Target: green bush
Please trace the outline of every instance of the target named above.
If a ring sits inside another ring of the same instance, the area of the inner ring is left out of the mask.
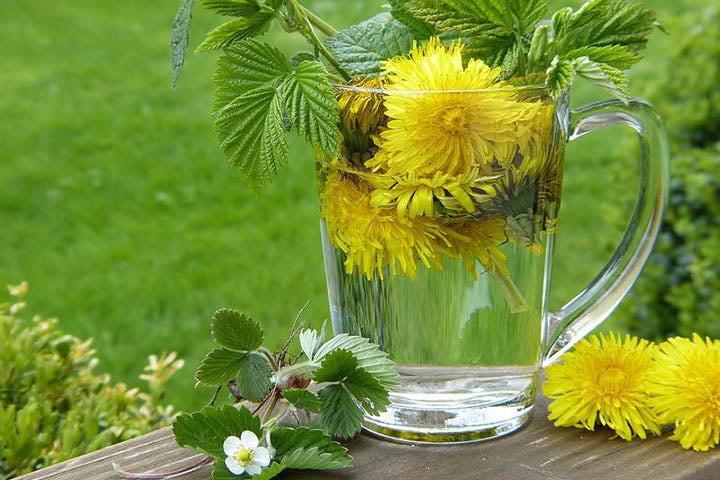
[[[124,383],[112,383],[110,375],[92,373],[97,362],[90,340],[84,341],[57,330],[57,320],[36,316],[30,321],[18,318],[26,303],[22,301],[27,291],[27,283],[9,288],[13,302],[0,303],[0,415],[0,479],[7,479],[129,439],[170,423],[174,417],[173,407],[161,405],[166,382],[184,363],[173,353],[159,357],[151,356],[150,363],[140,377],[148,383],[147,392],[128,388]]]
[[[692,13],[670,25],[670,34],[678,36],[676,44],[669,53],[662,71],[667,72],[653,86],[648,96],[658,108],[667,122],[671,149],[671,189],[667,213],[656,248],[634,291],[618,310],[619,323],[634,333],[650,338],[659,338],[677,334],[689,335],[693,332],[720,338],[720,85],[720,7],[706,5],[690,9]]]

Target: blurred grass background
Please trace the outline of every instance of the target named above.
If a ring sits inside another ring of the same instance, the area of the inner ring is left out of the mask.
[[[279,344],[297,310],[310,298],[305,320],[317,324],[328,316],[318,224],[316,191],[310,152],[300,139],[292,139],[290,164],[261,199],[255,198],[225,163],[215,141],[209,116],[215,55],[190,54],[177,90],[171,90],[168,47],[169,29],[178,0],[108,2],[103,0],[65,2],[4,0],[0,4],[0,240],[0,282],[13,283],[29,280],[32,311],[59,316],[62,329],[81,337],[93,337],[101,359],[100,369],[134,385],[148,355],[176,349],[189,365],[171,382],[168,401],[183,409],[196,409],[211,392],[193,388],[192,370],[210,346],[208,318],[217,307],[228,306],[250,313],[264,324],[267,337]],[[616,128],[581,139],[569,147],[552,291],[553,305],[558,308],[596,275],[619,240],[621,232],[603,217],[602,204],[635,191],[636,185],[615,183],[608,164],[622,161],[635,170],[634,152],[623,151],[624,131]],[[384,1],[307,0],[309,7],[341,29],[380,11]],[[642,94],[643,82],[663,73],[657,63],[672,38],[655,32],[647,61],[632,71],[633,93]],[[191,42],[193,49],[221,19],[197,7]],[[289,51],[304,48],[302,39],[274,30],[269,37]],[[576,106],[605,96],[579,81],[573,96]],[[671,0],[647,0],[665,18],[683,8]],[[555,7],[582,2],[553,2]]]

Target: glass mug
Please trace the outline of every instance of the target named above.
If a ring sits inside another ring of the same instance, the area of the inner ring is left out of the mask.
[[[322,241],[332,324],[335,332],[361,335],[375,341],[394,360],[401,382],[390,389],[390,405],[384,413],[364,416],[365,430],[396,441],[439,443],[469,442],[497,437],[518,429],[530,419],[541,368],[548,365],[607,318],[630,289],[647,260],[659,230],[667,196],[668,154],[663,124],[649,103],[641,100],[599,102],[570,112],[568,93],[553,101],[542,87],[519,87],[466,91],[393,91],[355,86],[338,86],[342,145],[340,157],[316,154],[321,210]],[[621,123],[636,130],[641,144],[641,191],[624,238],[605,268],[584,290],[557,312],[549,311],[548,300],[566,143],[593,131]]]

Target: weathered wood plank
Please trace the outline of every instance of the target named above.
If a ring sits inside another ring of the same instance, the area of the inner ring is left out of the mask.
[[[588,432],[576,429],[556,429],[547,420],[547,400],[540,397],[530,425],[521,431],[498,440],[462,446],[423,446],[394,444],[363,435],[350,442],[351,452],[355,458],[354,469],[338,472],[289,472],[280,478],[288,480],[372,480],[395,479],[425,480],[442,478],[456,480],[491,478],[506,480],[597,480],[601,479],[704,480],[720,480],[720,449],[705,453],[688,452],[681,449],[677,443],[661,438],[628,443],[621,440],[611,440],[609,431]],[[112,470],[112,463],[116,462],[125,470],[150,473],[171,471],[196,462],[203,457],[176,447],[170,430],[166,429],[21,477],[25,480],[101,480],[119,478]],[[190,480],[209,480],[211,469],[207,467],[183,478]]]

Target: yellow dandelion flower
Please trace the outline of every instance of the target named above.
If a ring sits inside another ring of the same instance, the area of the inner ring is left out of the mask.
[[[683,448],[705,451],[720,443],[720,340],[703,339],[695,333],[692,339],[682,338],[672,338],[661,344],[657,353],[649,390],[651,397],[650,403],[663,423],[675,424],[675,431],[671,439],[679,441]]]
[[[516,146],[530,141],[518,137],[531,133],[530,129],[517,127],[535,116],[539,103],[518,101],[515,94],[505,82],[499,81],[501,68],[490,68],[480,60],[470,60],[466,67],[462,62],[462,43],[455,43],[447,48],[439,39],[433,38],[423,47],[416,45],[409,57],[397,57],[384,63],[383,72],[386,77],[385,109],[388,119],[387,126],[376,138],[378,153],[366,163],[367,167],[394,177],[414,175],[412,179],[425,194],[411,196],[408,206],[417,201],[423,205],[413,208],[413,213],[428,212],[433,208],[423,179],[434,179],[441,175],[453,189],[445,188],[467,211],[474,211],[474,205],[469,199],[478,179],[506,167],[512,160]],[[388,201],[399,201],[400,196],[386,195]]]
[[[498,215],[485,218],[468,220],[458,223],[449,223],[445,224],[445,230],[452,245],[451,254],[462,257],[469,272],[477,279],[476,258],[489,272],[498,269],[504,273],[508,273],[505,265],[506,255],[500,250],[499,246],[507,241],[507,237],[505,233],[505,219]]]
[[[387,119],[383,102],[383,95],[374,91],[383,88],[386,82],[384,77],[356,78],[348,84],[348,88],[340,88],[338,96],[338,101],[340,120],[340,128],[343,139],[343,144],[346,149],[345,156],[351,161],[360,165],[372,156],[371,150],[375,145],[372,137],[377,134],[380,127],[386,123]]]
[[[383,279],[383,269],[388,265],[392,274],[402,274],[416,278],[418,265],[422,263],[429,268],[440,265],[439,258],[444,248],[449,246],[446,235],[440,225],[433,220],[425,217],[411,218],[397,216],[394,210],[376,208],[371,203],[371,186],[363,180],[335,171],[328,175],[321,197],[321,207],[327,230],[332,244],[346,253],[345,265],[347,274],[352,274],[356,267],[367,279],[372,279],[376,271]]]
[[[619,437],[629,441],[635,436],[645,439],[649,431],[659,436],[660,430],[657,420],[648,403],[649,399],[648,390],[650,383],[653,355],[656,349],[655,345],[635,337],[626,336],[625,341],[611,333],[607,335],[594,335],[579,342],[572,351],[562,356],[563,363],[552,365],[546,369],[547,380],[543,383],[543,392],[548,398],[553,399],[549,407],[549,418],[557,426],[568,427],[572,426],[594,430],[597,422],[614,430]]]

